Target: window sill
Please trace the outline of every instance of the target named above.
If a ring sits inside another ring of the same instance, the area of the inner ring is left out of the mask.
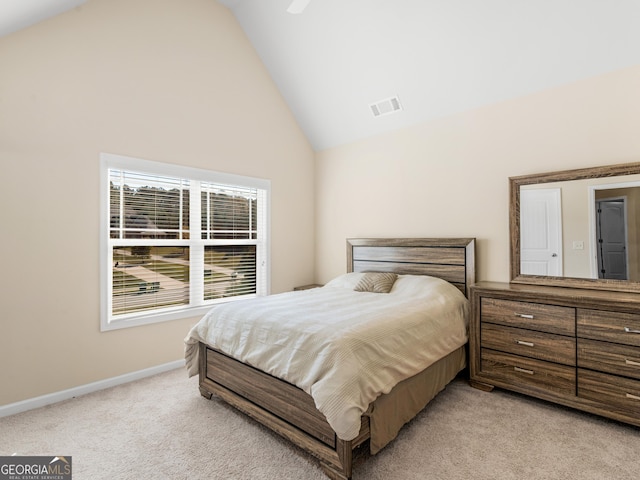
[[[205,305],[207,306],[195,307],[188,309],[181,309],[178,311],[171,311],[159,313],[154,313],[146,315],[138,315],[130,317],[101,321],[101,332],[158,323],[175,320],[197,317],[201,317],[211,309],[214,305]]]

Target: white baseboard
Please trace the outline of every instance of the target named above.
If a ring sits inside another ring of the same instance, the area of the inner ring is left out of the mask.
[[[9,404],[0,407],[0,417],[8,416],[52,404],[65,400],[133,381],[185,366],[185,360],[183,359],[118,376],[65,390]]]

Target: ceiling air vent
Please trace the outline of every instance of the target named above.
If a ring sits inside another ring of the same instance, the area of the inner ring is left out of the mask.
[[[396,112],[402,110],[402,107],[400,103],[399,98],[396,96],[370,104],[370,108],[375,118],[384,115]]]

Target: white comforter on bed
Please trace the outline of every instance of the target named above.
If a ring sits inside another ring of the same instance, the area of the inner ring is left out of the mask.
[[[297,386],[312,396],[318,409],[323,413],[340,439],[353,440],[359,432],[361,416],[378,396],[389,391],[399,382],[421,371],[467,342],[468,301],[456,287],[440,279],[422,276],[399,276],[389,294],[357,292],[352,289],[363,274],[349,273],[336,278],[321,288],[286,293],[218,305],[214,307],[192,329],[185,340],[187,368],[190,376],[198,373],[198,341],[203,342],[241,361]]]

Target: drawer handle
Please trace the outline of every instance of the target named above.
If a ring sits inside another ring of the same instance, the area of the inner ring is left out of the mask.
[[[640,400],[640,396],[635,395],[627,393],[626,394],[626,398],[627,398],[635,400]]]
[[[628,327],[624,327],[624,331],[627,333],[629,333],[640,334],[640,330],[636,329],[633,329]]]
[[[525,373],[531,375],[535,374],[534,373],[534,371],[525,369],[518,367],[514,367],[514,370],[517,372]]]
[[[534,315],[530,314],[520,314],[516,313],[515,316],[522,318],[529,319],[534,319]],[[638,333],[640,333],[639,331]]]
[[[640,362],[635,361],[627,359],[625,359],[625,364],[633,366],[640,366]]]
[[[524,341],[520,340],[516,340],[516,342],[517,344],[526,346],[530,347],[534,347],[534,343],[532,342]]]

